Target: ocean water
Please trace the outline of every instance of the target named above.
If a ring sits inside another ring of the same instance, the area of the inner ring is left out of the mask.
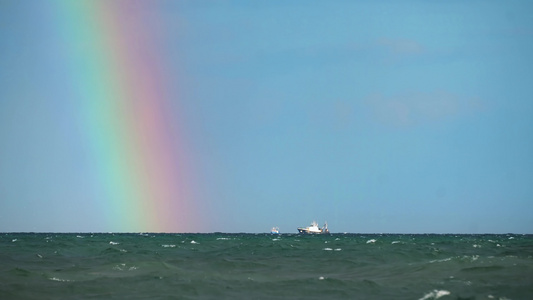
[[[533,235],[398,235],[338,234],[315,236],[292,234],[271,235],[267,234],[110,234],[4,233],[0,235],[0,299],[425,299],[533,299]]]

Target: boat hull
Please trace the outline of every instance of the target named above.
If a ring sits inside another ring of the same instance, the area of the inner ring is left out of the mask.
[[[305,228],[297,228],[300,234],[308,234],[312,235],[321,234],[329,234],[329,231],[311,231]]]

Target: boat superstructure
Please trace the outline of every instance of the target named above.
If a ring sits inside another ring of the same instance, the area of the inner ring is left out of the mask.
[[[325,222],[324,226],[321,228],[318,227],[318,223],[315,221],[314,221],[307,227],[301,227],[297,228],[299,233],[306,234],[328,234],[329,232],[327,224],[327,222]]]

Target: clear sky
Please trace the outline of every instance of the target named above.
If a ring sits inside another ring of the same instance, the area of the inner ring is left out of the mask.
[[[156,40],[158,57],[143,60],[160,64],[165,83],[166,121],[161,123],[180,128],[163,137],[178,140],[183,153],[172,162],[186,161],[187,168],[174,167],[180,174],[175,185],[187,185],[193,192],[178,197],[197,208],[185,211],[195,225],[186,231],[211,232],[266,232],[279,225],[281,232],[295,233],[298,226],[327,221],[332,232],[395,233],[533,233],[533,1],[150,1],[143,4],[137,19],[116,26],[136,26],[136,37],[143,41]],[[104,173],[91,169],[92,164],[105,165],[91,147],[96,138],[85,135],[83,114],[92,96],[73,93],[77,83],[70,77],[81,72],[66,54],[68,45],[88,43],[107,33],[104,25],[100,35],[76,40],[65,36],[69,26],[85,22],[88,28],[96,18],[66,20],[57,1],[0,1],[0,231],[116,231],[142,231],[146,228],[111,226],[105,200],[112,202],[112,193],[97,199],[101,190],[97,182],[113,185],[116,181],[90,181]],[[137,43],[123,42],[119,52],[142,53]],[[129,20],[128,0],[111,15]],[[155,21],[157,26],[145,31],[141,25]],[[128,215],[127,199],[118,209]],[[144,152],[142,160],[150,161],[150,153]],[[128,97],[123,97],[123,107],[128,108]],[[144,71],[131,67],[131,73]]]

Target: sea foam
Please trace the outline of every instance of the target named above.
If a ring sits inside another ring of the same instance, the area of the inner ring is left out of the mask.
[[[450,295],[450,292],[446,290],[436,290],[436,289],[426,294],[421,298],[419,300],[437,299],[447,295]]]

